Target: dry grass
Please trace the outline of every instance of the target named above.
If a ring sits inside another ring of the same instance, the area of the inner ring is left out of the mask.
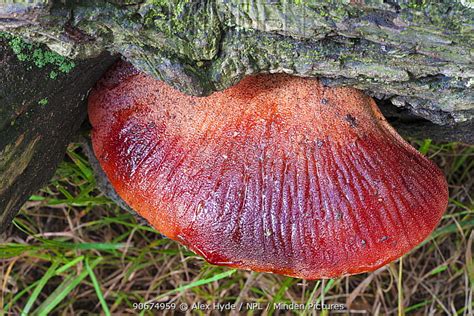
[[[24,310],[41,314],[81,315],[90,314],[159,314],[158,310],[140,310],[134,308],[134,303],[157,302],[176,304],[176,310],[168,310],[166,314],[185,314],[179,310],[180,304],[210,304],[209,310],[193,310],[193,314],[216,315],[227,313],[215,310],[212,305],[229,303],[244,306],[238,314],[314,314],[313,310],[284,310],[275,308],[274,303],[344,303],[352,314],[409,315],[473,315],[474,268],[472,254],[474,215],[474,147],[457,144],[435,145],[426,142],[413,142],[422,151],[436,161],[446,174],[450,189],[450,205],[442,221],[432,236],[421,246],[403,257],[403,261],[394,262],[375,272],[333,280],[307,281],[275,275],[233,270],[212,266],[176,243],[163,238],[151,228],[137,224],[134,217],[119,209],[97,191],[90,169],[77,146],[71,146],[67,158],[50,184],[28,202],[0,245],[0,306],[5,314],[18,315]],[[250,310],[246,303],[254,303],[263,309]]]

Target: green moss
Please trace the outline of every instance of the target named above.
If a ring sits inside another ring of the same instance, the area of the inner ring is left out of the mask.
[[[172,1],[158,0],[150,0],[149,3],[151,4],[150,9],[145,16],[145,24],[150,26],[152,25],[162,31],[167,35],[170,35],[185,32],[187,29],[187,17],[189,16],[184,15],[186,5],[192,1],[188,0],[176,0]]]
[[[54,71],[51,71],[49,75],[50,79],[55,80],[57,78],[58,74],[57,72],[53,70]]]
[[[4,32],[0,32],[0,38],[7,40],[9,45],[19,61],[26,62],[30,62],[40,69],[46,66],[50,66],[54,69],[49,73],[49,78],[54,79],[58,78],[58,73],[68,73],[75,67],[75,63],[71,60],[52,51],[43,49],[39,44],[33,44],[25,42],[22,38],[8,34]]]
[[[42,99],[38,101],[38,103],[40,106],[44,106],[48,104],[48,102],[49,102],[47,98],[42,98]]]
[[[400,5],[401,7],[405,7],[410,9],[421,10],[428,6],[428,1],[424,0],[412,0],[405,3],[401,3]]]
[[[24,53],[24,51],[31,50],[32,46],[32,45],[26,43],[18,37],[12,37],[14,38],[10,39],[9,44],[15,54],[20,61],[24,61],[28,60],[28,55]]]

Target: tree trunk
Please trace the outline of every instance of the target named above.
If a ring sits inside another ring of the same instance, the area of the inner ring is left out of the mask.
[[[364,90],[380,99],[387,99],[397,106],[438,124],[450,124],[471,121],[474,117],[474,69],[473,64],[474,44],[474,6],[465,0],[437,3],[410,1],[353,1],[343,4],[336,2],[289,0],[258,0],[198,1],[180,0],[164,1],[148,0],[62,1],[44,0],[30,4],[13,4],[0,6],[0,28],[45,43],[60,54],[75,58],[95,56],[105,49],[120,53],[137,67],[163,80],[189,94],[202,95],[226,88],[246,75],[261,72],[284,72],[296,75],[321,78],[325,83],[332,85],[350,85]]]
[[[86,104],[85,99],[88,91],[113,60],[108,53],[86,61],[73,62],[54,53],[39,45],[29,45],[19,39],[4,35],[0,39],[0,98],[1,102],[0,109],[0,233],[3,232],[17,212],[30,195],[46,184],[53,174],[58,164],[63,158],[66,147],[86,116]]]

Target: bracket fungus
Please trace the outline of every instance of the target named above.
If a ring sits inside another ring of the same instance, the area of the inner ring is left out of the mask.
[[[401,256],[425,239],[436,226],[447,206],[448,194],[446,181],[441,171],[401,138],[386,121],[371,98],[353,88],[332,88],[323,86],[318,80],[278,74],[250,76],[229,89],[204,97],[188,96],[145,74],[140,73],[127,63],[119,62],[98,84],[89,97],[89,115],[93,127],[92,140],[95,153],[106,174],[120,196],[155,228],[168,237],[182,243],[211,263],[258,271],[271,272],[308,279],[329,278],[371,271]]]

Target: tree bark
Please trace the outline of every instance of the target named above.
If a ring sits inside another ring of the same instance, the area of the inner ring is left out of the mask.
[[[106,49],[120,53],[138,68],[163,80],[189,94],[204,95],[230,86],[246,75],[262,72],[284,72],[300,76],[317,77],[331,85],[351,85],[381,99],[386,99],[418,116],[441,125],[466,122],[474,119],[474,69],[473,64],[474,46],[474,10],[468,1],[452,1],[444,3],[433,3],[414,1],[351,1],[347,3],[316,1],[287,0],[167,1],[150,0],[62,1],[45,0],[29,4],[0,5],[0,28],[46,44],[60,54],[74,58],[92,57]]]
[[[86,95],[92,86],[114,59],[108,53],[89,60],[73,62],[53,53],[43,46],[26,44],[19,39],[3,35],[0,39],[0,96],[1,103],[0,108],[0,233],[4,231],[24,202],[50,179],[64,155],[66,147],[86,116]]]

